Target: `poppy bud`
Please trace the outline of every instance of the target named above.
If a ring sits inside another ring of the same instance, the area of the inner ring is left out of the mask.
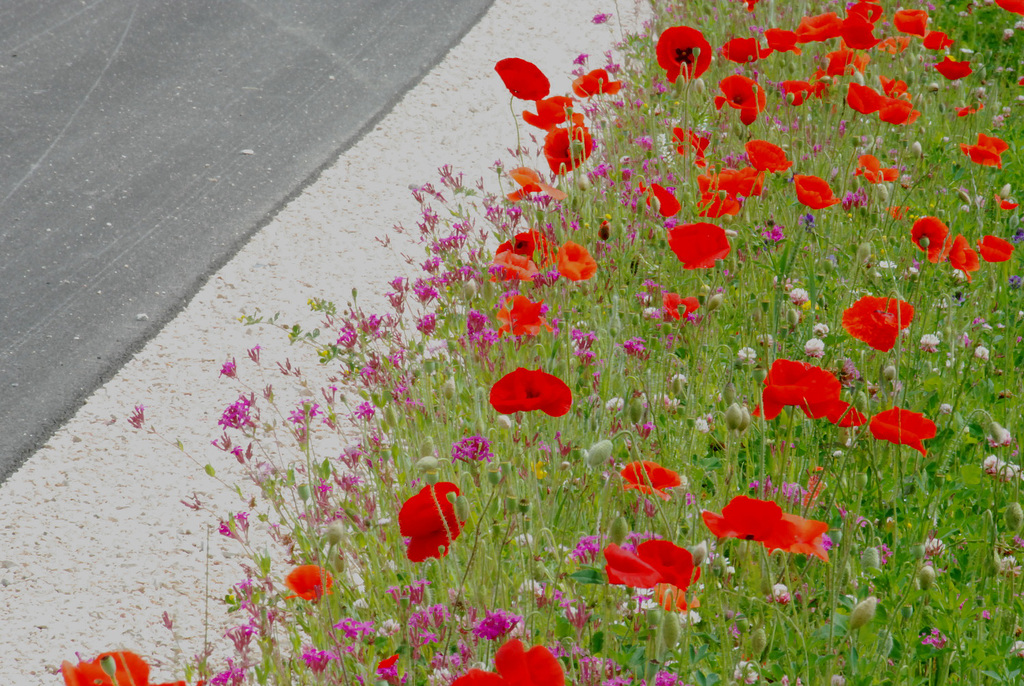
[[[674,649],[678,642],[680,637],[680,623],[677,613],[673,611],[663,611],[661,619],[658,638],[666,650],[670,650]]]
[[[1008,200],[1012,192],[1011,185],[1008,183],[1003,186],[999,192],[999,195],[1002,200]]]
[[[895,380],[897,375],[897,371],[896,367],[892,365],[887,365],[883,370],[883,375],[886,380],[891,381]]]
[[[500,429],[506,430],[510,430],[512,427],[512,422],[511,418],[507,415],[500,415],[496,418],[495,422]]]
[[[611,227],[609,222],[606,220],[602,220],[599,228],[598,235],[601,240],[606,241],[610,239],[610,231]]]
[[[862,263],[867,262],[871,257],[873,248],[870,242],[864,242],[857,246],[856,256],[857,262]]]
[[[911,154],[919,157],[923,157],[923,150],[920,142],[916,141],[911,145],[910,150]]]
[[[344,539],[345,533],[345,527],[341,523],[336,521],[329,525],[324,532],[324,540],[331,546],[336,546],[341,544]]]
[[[855,488],[858,492],[862,492],[867,486],[869,482],[868,474],[862,472],[857,474],[854,481]]]
[[[688,550],[691,555],[694,567],[698,567],[707,559],[708,549],[706,541],[702,541],[694,546],[689,547]]]
[[[965,203],[971,204],[971,196],[967,193],[965,189],[961,188],[957,191],[960,197]]]
[[[1004,522],[1009,533],[1016,533],[1024,523],[1024,510],[1019,502],[1015,501],[1009,504],[1004,514]]]
[[[918,544],[912,545],[910,550],[913,558],[918,560],[922,559],[925,555],[926,550],[924,544]]]
[[[449,400],[453,399],[456,393],[456,387],[454,379],[450,378],[442,385],[442,393],[445,398]]]
[[[868,547],[861,553],[861,563],[863,567],[871,569],[876,569],[880,568],[880,554],[878,549],[874,547]]]
[[[913,615],[913,607],[908,605],[900,608],[900,613],[902,618],[906,620],[906,619],[910,619]]]
[[[877,598],[873,596],[869,597],[857,604],[854,608],[850,615],[849,624],[849,629],[851,632],[859,629],[871,622],[875,615],[877,607]]]
[[[383,415],[384,423],[387,427],[394,428],[397,426],[398,421],[396,413],[393,406],[389,404],[384,409]]]
[[[477,294],[478,290],[478,286],[476,281],[470,280],[465,283],[463,287],[463,293],[466,300],[469,301],[473,299]]]
[[[697,78],[693,83],[694,88],[698,94],[704,94],[706,90],[706,84],[702,78]],[[699,48],[695,48],[694,53],[699,52]],[[693,58],[696,59],[696,54]]]
[[[606,465],[612,454],[613,450],[613,445],[612,441],[605,439],[594,444],[587,450],[585,459],[588,466],[597,469]]]
[[[672,390],[674,394],[678,395],[683,393],[687,380],[685,376],[681,374],[676,374],[672,379]]]
[[[1002,425],[995,421],[991,421],[988,427],[988,433],[994,443],[998,445],[1009,445],[1012,441],[1012,436]]]
[[[577,179],[576,184],[578,189],[585,191],[590,188],[590,181],[588,177],[584,175],[580,175]]]
[[[455,498],[454,509],[457,518],[460,522],[464,522],[469,519],[470,511],[470,504],[468,498],[461,495]]]
[[[879,632],[878,649],[879,655],[883,658],[888,658],[892,651],[894,642],[892,634],[887,630],[884,629]]]
[[[923,591],[927,591],[931,589],[934,584],[936,577],[936,573],[933,567],[929,565],[921,567],[917,574],[917,580],[919,588]]]
[[[310,496],[310,489],[308,484],[301,484],[297,486],[297,492],[301,500],[305,501],[309,500]]]
[[[537,562],[534,564],[533,571],[534,579],[543,582],[548,582],[553,579],[553,575],[542,562]]]
[[[724,402],[731,404],[734,402],[736,394],[735,385],[731,382],[727,382],[723,388],[722,394]]]
[[[712,574],[716,576],[722,576],[728,571],[728,566],[723,556],[718,554],[712,564]]]
[[[755,660],[759,659],[767,647],[768,642],[766,632],[763,627],[759,627],[752,633],[751,640],[751,646]]]
[[[886,184],[878,184],[874,186],[874,191],[878,198],[880,202],[887,203],[889,199],[889,192],[888,188]]]
[[[583,152],[585,148],[584,142],[579,140],[572,140],[569,147],[572,157],[575,158],[579,157]]]
[[[739,429],[739,432],[742,433],[746,431],[749,427],[752,421],[751,415],[749,410],[746,406],[742,406],[742,417]]]
[[[432,456],[426,456],[419,459],[416,463],[416,468],[423,473],[427,473],[436,472],[439,466],[438,460]]]
[[[640,422],[643,418],[645,409],[642,402],[639,398],[634,398],[629,405],[629,415],[631,422],[635,424]]]
[[[789,325],[793,327],[797,326],[800,322],[800,312],[794,309],[790,309],[787,313],[787,321]]]
[[[501,479],[501,472],[500,465],[496,463],[492,463],[487,466],[487,480],[492,485],[497,485]]]
[[[649,198],[649,203],[652,210],[656,213],[660,213],[661,204],[660,200],[656,197],[653,196]]]
[[[785,96],[788,105],[792,105],[796,102],[797,94],[793,92],[788,92]]]
[[[721,293],[715,293],[707,302],[706,308],[709,312],[713,311],[717,309],[721,306],[724,301],[725,296]]]
[[[858,70],[854,70],[853,77],[853,81],[859,85],[864,87],[864,78],[862,74]]]
[[[734,431],[739,431],[743,421],[743,414],[742,409],[737,403],[732,403],[727,409],[725,413],[725,421],[727,429]]]
[[[629,525],[623,517],[619,516],[612,523],[609,529],[608,538],[614,543],[621,546],[627,539],[629,532]]]
[[[862,413],[866,412],[868,407],[868,399],[867,394],[863,391],[859,391],[855,396],[854,401],[854,405],[857,410]]]

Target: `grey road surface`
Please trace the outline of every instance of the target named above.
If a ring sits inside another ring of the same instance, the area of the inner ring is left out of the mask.
[[[1,483],[185,304],[213,271],[226,262],[271,215],[384,115],[478,20],[493,0],[0,0],[0,479]]]

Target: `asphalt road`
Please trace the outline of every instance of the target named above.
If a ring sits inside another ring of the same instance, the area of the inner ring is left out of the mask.
[[[0,0],[0,482],[7,478],[133,354],[185,305],[209,275],[221,267],[270,216],[383,116],[478,20],[493,0]]]

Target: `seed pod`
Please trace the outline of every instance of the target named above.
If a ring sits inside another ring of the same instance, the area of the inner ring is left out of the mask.
[[[1004,514],[1004,523],[1009,533],[1016,533],[1024,523],[1024,510],[1019,502],[1015,501],[1008,505]]]
[[[877,598],[873,596],[869,597],[857,604],[854,608],[850,615],[849,624],[849,629],[851,632],[859,629],[871,622],[875,615],[877,607]]]
[[[629,533],[629,526],[624,517],[618,516],[612,523],[609,529],[609,539],[614,543],[621,546],[626,539]]]
[[[499,463],[492,463],[487,466],[487,480],[492,485],[497,485],[501,480],[501,469]]]
[[[919,588],[923,591],[927,591],[931,589],[934,584],[936,577],[936,573],[933,567],[929,565],[922,566],[917,574],[917,580]]]
[[[530,509],[530,502],[525,498],[520,498],[517,503],[517,511],[521,514],[527,514]]]
[[[922,236],[918,242],[922,249],[927,249],[930,244],[930,239],[926,236]]]
[[[918,544],[912,545],[910,550],[913,558],[918,560],[922,559],[925,555],[926,550],[924,544]]]
[[[594,444],[586,451],[586,462],[588,466],[597,469],[606,465],[612,454],[613,450],[613,443],[609,440],[605,439]]]

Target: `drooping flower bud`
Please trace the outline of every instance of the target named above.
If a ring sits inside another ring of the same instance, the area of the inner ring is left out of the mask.
[[[874,547],[868,547],[861,553],[861,563],[864,568],[876,569],[881,566],[880,559],[880,554],[878,548]]]
[[[324,530],[324,540],[331,546],[336,546],[341,544],[344,539],[346,531],[344,525],[338,521],[334,521]]]
[[[1000,189],[999,195],[1002,200],[1008,200],[1012,192],[1011,184],[1007,183]]]
[[[495,422],[500,429],[506,430],[510,430],[512,427],[512,422],[511,418],[507,415],[500,415],[496,418]]]
[[[897,368],[893,365],[887,365],[883,370],[883,375],[886,380],[891,381],[895,380],[897,373]]]
[[[691,554],[694,567],[698,567],[707,559],[708,549],[706,541],[700,541],[702,542],[688,548],[688,550]]]
[[[638,398],[633,398],[629,405],[629,417],[631,422],[635,424],[639,423],[643,418],[645,409],[642,401]]]
[[[849,624],[849,629],[851,632],[859,629],[871,622],[875,615],[878,603],[877,598],[873,596],[869,597],[857,604],[854,608],[850,615]]]
[[[866,263],[871,257],[873,250],[872,244],[866,240],[857,246],[856,259],[858,263]]]
[[[725,410],[725,421],[727,429],[739,432],[744,420],[742,408],[738,404],[734,402]]]
[[[918,571],[917,580],[919,588],[923,591],[927,591],[931,589],[934,584],[936,577],[935,569],[930,565],[925,565]]]
[[[606,439],[593,444],[586,452],[586,461],[587,465],[593,468],[598,469],[606,465],[613,452],[613,445],[612,441]]]
[[[752,633],[751,640],[751,645],[754,658],[757,659],[761,656],[766,648],[768,643],[766,631],[763,627],[759,627]]]
[[[1008,505],[1004,514],[1004,520],[1008,533],[1016,533],[1024,523],[1024,510],[1019,502],[1015,501]]]
[[[917,141],[914,141],[911,146],[910,149],[911,154],[918,157],[923,157],[923,151],[921,143]]]
[[[613,521],[609,529],[608,538],[614,543],[621,546],[627,539],[629,532],[629,526],[625,518],[620,516]]]
[[[455,396],[457,391],[455,382],[453,378],[449,378],[442,386],[442,393],[445,398],[449,400],[453,399]]]
[[[454,506],[454,510],[458,520],[464,522],[469,519],[470,511],[470,504],[468,498],[465,496],[460,495],[455,499]]]
[[[680,636],[680,624],[678,614],[673,611],[663,611],[661,619],[658,637],[662,646],[667,650],[673,650],[678,643]]]
[[[735,385],[731,382],[727,382],[723,387],[722,395],[725,403],[730,404],[734,402],[736,396],[736,392]]]
[[[725,296],[721,293],[717,293],[708,299],[706,306],[707,312],[712,312],[718,309],[724,302]]]

